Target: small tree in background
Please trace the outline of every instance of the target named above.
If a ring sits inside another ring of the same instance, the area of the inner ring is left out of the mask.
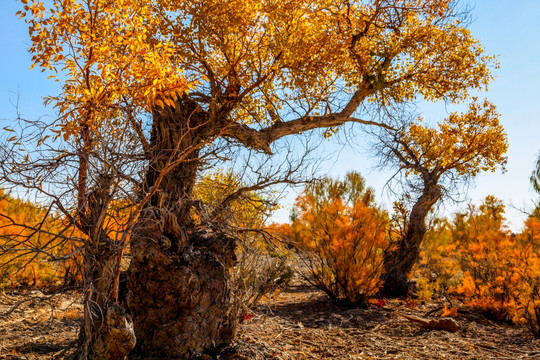
[[[401,175],[406,189],[420,195],[415,201],[409,214],[404,231],[386,252],[384,260],[383,293],[388,296],[405,296],[409,289],[408,276],[419,257],[420,245],[427,230],[425,219],[434,206],[445,193],[456,189],[458,183],[466,183],[482,171],[493,171],[500,166],[504,168],[506,161],[505,153],[508,147],[506,136],[494,106],[487,101],[480,103],[475,101],[469,105],[468,113],[452,113],[434,128],[424,124],[422,117],[410,122],[405,120],[396,130],[385,129],[379,134],[375,149],[381,157],[383,166],[395,166]]]
[[[534,190],[538,193],[540,194],[540,154],[536,162],[535,168],[531,175],[530,180]]]
[[[535,168],[532,173],[530,179],[531,184],[535,192],[539,195],[540,195],[540,155],[539,155],[535,165]],[[533,212],[532,216],[537,217],[535,218],[540,219],[540,201],[538,201]]]
[[[307,267],[304,276],[311,284],[322,290],[334,301],[343,301],[355,305],[365,305],[368,299],[378,292],[382,270],[382,255],[388,243],[388,228],[389,222],[387,213],[376,206],[372,188],[366,188],[364,180],[358,173],[349,172],[343,181],[324,178],[308,186],[296,202],[291,229],[291,236]]]

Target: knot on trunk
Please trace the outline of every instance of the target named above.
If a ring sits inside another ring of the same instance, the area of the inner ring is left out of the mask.
[[[114,303],[107,310],[106,321],[108,338],[111,340],[108,342],[109,352],[113,352],[126,354],[135,347],[136,339],[131,318],[123,307]]]
[[[195,249],[206,251],[210,251],[214,255],[228,268],[232,268],[237,260],[235,252],[236,246],[236,241],[234,238],[230,237],[223,233],[206,228],[196,228],[190,232],[190,239],[192,244]]]
[[[97,336],[96,342],[94,341],[90,350],[91,357],[96,359],[111,360],[121,360],[125,359],[128,353],[135,347],[136,341],[135,333],[132,320],[123,307],[117,304],[112,304],[107,308],[105,318],[103,319],[104,325],[101,331]]]

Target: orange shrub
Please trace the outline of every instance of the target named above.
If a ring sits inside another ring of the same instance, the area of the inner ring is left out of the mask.
[[[304,274],[308,281],[325,292],[334,301],[343,300],[354,305],[362,305],[379,291],[383,252],[388,245],[388,227],[389,223],[387,214],[375,205],[371,189],[365,189],[363,180],[359,174],[349,173],[346,180],[342,182],[325,179],[307,188],[302,196],[298,197],[291,227],[291,237],[302,255],[308,270]]]
[[[467,212],[456,215],[452,223],[430,230],[422,255],[424,264],[431,270],[435,269],[438,284],[445,286],[449,292],[461,298],[465,304],[479,309],[495,320],[503,321],[507,320],[516,323],[527,323],[536,336],[540,336],[540,220],[534,217],[528,218],[524,231],[517,235],[512,234],[504,225],[504,205],[492,196],[488,196],[480,207],[470,206]],[[420,282],[427,283],[425,270],[417,273],[424,278]]]
[[[435,219],[429,230],[425,236],[421,247],[419,264],[413,270],[413,276],[416,281],[417,289],[417,295],[424,300],[430,299],[435,294],[446,294],[448,289],[459,281],[456,270],[457,263],[455,255],[456,251],[456,246],[452,241],[451,224],[447,221],[443,219]]]
[[[79,245],[73,236],[73,230],[63,224],[62,219],[56,219],[44,209],[34,204],[11,197],[0,190],[0,288],[7,286],[44,286],[63,283],[72,283],[81,280],[81,257],[76,251]],[[61,237],[56,235],[62,233]]]
[[[537,210],[535,214],[526,221],[524,231],[517,237],[520,243],[522,263],[518,264],[517,271],[520,275],[522,280],[519,286],[519,290],[516,300],[518,308],[518,312],[516,317],[518,321],[527,323],[531,331],[536,337],[540,337],[540,215]]]
[[[516,289],[515,284],[520,280],[515,270],[516,250],[516,242],[509,231],[504,225],[504,206],[499,200],[489,195],[478,209],[472,206],[466,214],[457,214],[452,231],[453,240],[458,248],[457,255],[460,267],[463,272],[461,283],[453,289],[456,294],[464,296],[467,304],[479,308],[496,320],[505,320],[510,318],[515,307],[514,298]]]

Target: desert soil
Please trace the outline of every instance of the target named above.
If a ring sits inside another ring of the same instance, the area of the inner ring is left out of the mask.
[[[440,301],[421,302],[413,300],[395,300],[386,302],[383,307],[373,305],[365,309],[353,309],[332,304],[323,293],[310,287],[299,285],[286,290],[270,301],[266,301],[254,310],[253,317],[245,316],[240,326],[237,342],[228,353],[237,353],[235,358],[250,359],[300,360],[307,359],[535,359],[540,359],[540,339],[534,339],[525,328],[494,322],[469,309],[461,308],[455,319],[462,329],[454,333],[422,329],[420,325],[410,321],[397,314],[406,314],[431,319],[440,317],[444,303]],[[26,300],[8,315],[0,315],[0,359],[53,359],[77,338],[82,315],[81,294],[76,292],[60,295],[47,295],[38,290],[19,290],[0,293],[0,314],[5,314],[18,302]]]

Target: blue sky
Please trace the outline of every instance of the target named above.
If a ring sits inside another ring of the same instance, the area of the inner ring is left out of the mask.
[[[528,180],[540,148],[540,26],[538,19],[540,12],[540,0],[477,0],[473,13],[476,20],[470,27],[471,31],[482,43],[489,54],[498,54],[501,68],[495,71],[496,78],[491,84],[487,93],[478,94],[481,98],[486,97],[497,106],[508,135],[510,146],[506,173],[482,174],[477,178],[475,186],[468,191],[467,197],[478,203],[488,194],[493,194],[503,200],[508,205],[530,209],[535,196],[531,190]],[[29,42],[25,23],[13,16],[21,4],[13,0],[0,0],[0,45],[4,49],[0,61],[0,119],[4,122],[15,117],[16,112],[13,103],[19,100],[19,109],[24,116],[30,118],[54,114],[51,109],[45,109],[42,104],[43,96],[58,93],[58,85],[51,80],[46,80],[47,75],[36,69],[30,71],[31,57],[27,51]],[[382,189],[390,173],[375,172],[365,149],[352,150],[345,147],[334,160],[326,163],[320,172],[340,176],[350,169],[360,171],[366,178],[369,185],[374,187],[382,201],[389,203],[389,197]],[[430,105],[422,108],[425,118],[435,121],[443,118],[446,114],[444,105]],[[524,215],[508,206],[507,214],[513,230],[520,229]],[[285,208],[276,215],[277,220],[286,220],[294,197],[293,193],[286,199]],[[445,212],[450,213],[464,204],[447,206]],[[340,149],[328,143],[329,149],[335,151]]]

